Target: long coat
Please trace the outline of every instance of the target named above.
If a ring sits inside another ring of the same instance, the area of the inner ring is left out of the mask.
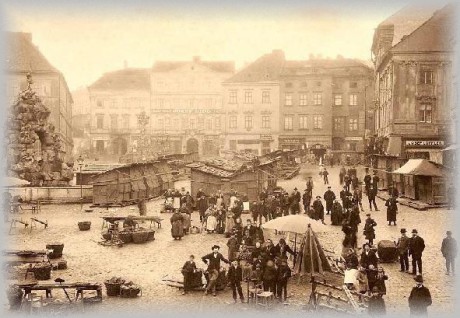
[[[410,311],[411,315],[427,315],[427,307],[432,304],[432,300],[431,295],[429,289],[424,286],[419,287],[421,288],[415,287],[413,288],[410,295],[408,299]]]
[[[376,254],[371,250],[370,250],[367,255],[365,251],[361,254],[360,262],[361,266],[367,269],[369,268],[369,265],[374,265],[372,266],[377,267],[378,260]]]
[[[228,264],[230,263],[222,254],[218,252],[215,256],[214,253],[210,253],[202,257],[202,261],[208,265],[208,271],[215,270],[220,271],[221,264],[221,260],[222,261]]]
[[[447,237],[443,239],[442,244],[441,251],[444,257],[450,259],[455,258],[457,255],[457,244],[455,239],[451,237]]]
[[[313,203],[314,214],[315,218],[313,219],[320,220],[324,220],[324,207],[321,201],[319,200],[315,200]]]
[[[409,253],[414,257],[421,257],[422,254],[425,248],[425,244],[423,238],[416,236],[417,237],[412,237],[409,242]]]
[[[369,218],[365,220],[364,230],[363,234],[364,234],[366,239],[369,240],[373,240],[375,237],[375,231],[374,227],[378,225],[377,224],[372,218]]]
[[[229,283],[234,284],[236,284],[242,281],[242,276],[243,278],[242,272],[242,268],[238,265],[237,267],[231,266],[230,267],[227,275]]]
[[[184,222],[184,218],[182,214],[178,213],[174,213],[171,217],[170,221],[172,225],[171,232],[173,238],[179,238],[183,236],[184,236],[184,228],[183,226]]]
[[[397,204],[397,200],[394,198],[390,198],[386,201],[385,206],[387,206],[387,221],[390,222],[396,222],[396,216],[398,209]]]
[[[328,211],[332,209],[332,206],[334,201],[336,197],[334,192],[331,190],[327,190],[324,194],[324,196],[323,197],[326,203],[326,210]]]
[[[341,204],[338,202],[334,202],[332,208],[331,217],[331,221],[332,225],[342,225],[343,211]]]

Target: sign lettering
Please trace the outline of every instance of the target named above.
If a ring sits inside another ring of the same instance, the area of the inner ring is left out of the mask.
[[[407,147],[443,147],[445,143],[441,140],[428,141],[426,140],[407,140],[406,139],[405,144]]]

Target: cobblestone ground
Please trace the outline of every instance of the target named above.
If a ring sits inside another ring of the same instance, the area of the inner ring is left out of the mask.
[[[84,212],[79,205],[46,205],[37,217],[48,221],[50,225],[46,230],[39,226],[31,232],[19,226],[9,236],[9,249],[44,249],[47,243],[56,242],[64,243],[64,258],[68,263],[68,269],[63,271],[52,271],[52,280],[59,276],[67,281],[101,282],[114,276],[122,276],[142,286],[142,297],[135,299],[128,299],[105,297],[103,303],[92,307],[92,311],[101,311],[105,313],[131,310],[161,313],[167,313],[172,310],[187,313],[196,313],[215,310],[228,312],[237,311],[247,312],[253,309],[254,305],[246,304],[233,305],[231,292],[228,288],[219,293],[217,297],[205,296],[200,292],[195,292],[183,297],[178,289],[164,285],[161,280],[165,276],[180,276],[180,268],[191,253],[197,256],[197,266],[206,267],[199,258],[210,252],[212,244],[220,244],[223,254],[227,255],[226,240],[223,235],[213,234],[189,234],[180,241],[173,240],[170,234],[169,214],[160,214],[160,199],[148,202],[148,215],[159,215],[164,218],[162,229],[157,229],[155,241],[139,245],[131,244],[120,247],[110,247],[99,245],[102,222],[101,216],[137,214],[137,208],[130,207],[102,209],[97,208],[91,213]],[[433,305],[430,309],[431,313],[451,312],[453,305],[452,292],[453,278],[445,275],[444,262],[439,250],[442,239],[446,230],[451,229],[452,222],[451,211],[438,209],[419,211],[401,205],[398,217],[398,227],[386,225],[386,214],[383,201],[377,201],[381,211],[371,213],[378,224],[376,230],[377,242],[381,239],[398,240],[400,227],[404,227],[408,229],[417,228],[427,245],[423,258],[426,286],[430,288],[433,298]],[[399,263],[383,264],[388,275],[386,303],[389,312],[408,313],[407,298],[414,283],[412,275],[399,273]],[[297,283],[293,280],[289,287],[291,295],[287,306],[277,306],[271,309],[286,312],[299,312],[308,299],[310,287],[305,283]],[[292,180],[280,181],[279,184],[290,191],[295,187],[303,191],[307,174],[312,175],[315,182],[314,195],[322,195],[326,188],[319,176],[317,167],[313,168],[304,167],[299,175]],[[339,253],[342,234],[339,227],[330,226],[330,231],[318,234],[320,240],[325,248]],[[338,183],[338,168],[332,168],[330,172],[330,182],[337,195],[340,190]],[[92,221],[91,230],[86,232],[78,231],[78,221]],[[198,212],[192,215],[192,225],[199,225]],[[180,181],[176,186],[190,188],[190,181]],[[57,291],[53,297],[66,301],[63,292]],[[23,213],[20,217],[27,219],[32,216],[28,213]],[[325,221],[330,225],[329,215]],[[365,238],[360,237],[361,244]]]

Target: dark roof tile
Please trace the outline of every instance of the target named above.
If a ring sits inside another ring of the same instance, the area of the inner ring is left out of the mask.
[[[127,68],[124,69],[106,73],[100,78],[96,82],[89,86],[89,89],[96,90],[150,90],[150,78],[148,69]]]

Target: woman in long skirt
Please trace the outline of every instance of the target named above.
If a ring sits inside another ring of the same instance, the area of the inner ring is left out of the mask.
[[[229,207],[229,210],[226,216],[225,233],[227,235],[231,234],[234,226],[235,224],[233,216],[233,214]]]
[[[172,236],[175,240],[179,239],[180,240],[184,235],[184,228],[183,223],[184,225],[184,219],[183,215],[178,211],[180,210],[175,210],[175,211],[170,220],[172,225],[171,232]]]

